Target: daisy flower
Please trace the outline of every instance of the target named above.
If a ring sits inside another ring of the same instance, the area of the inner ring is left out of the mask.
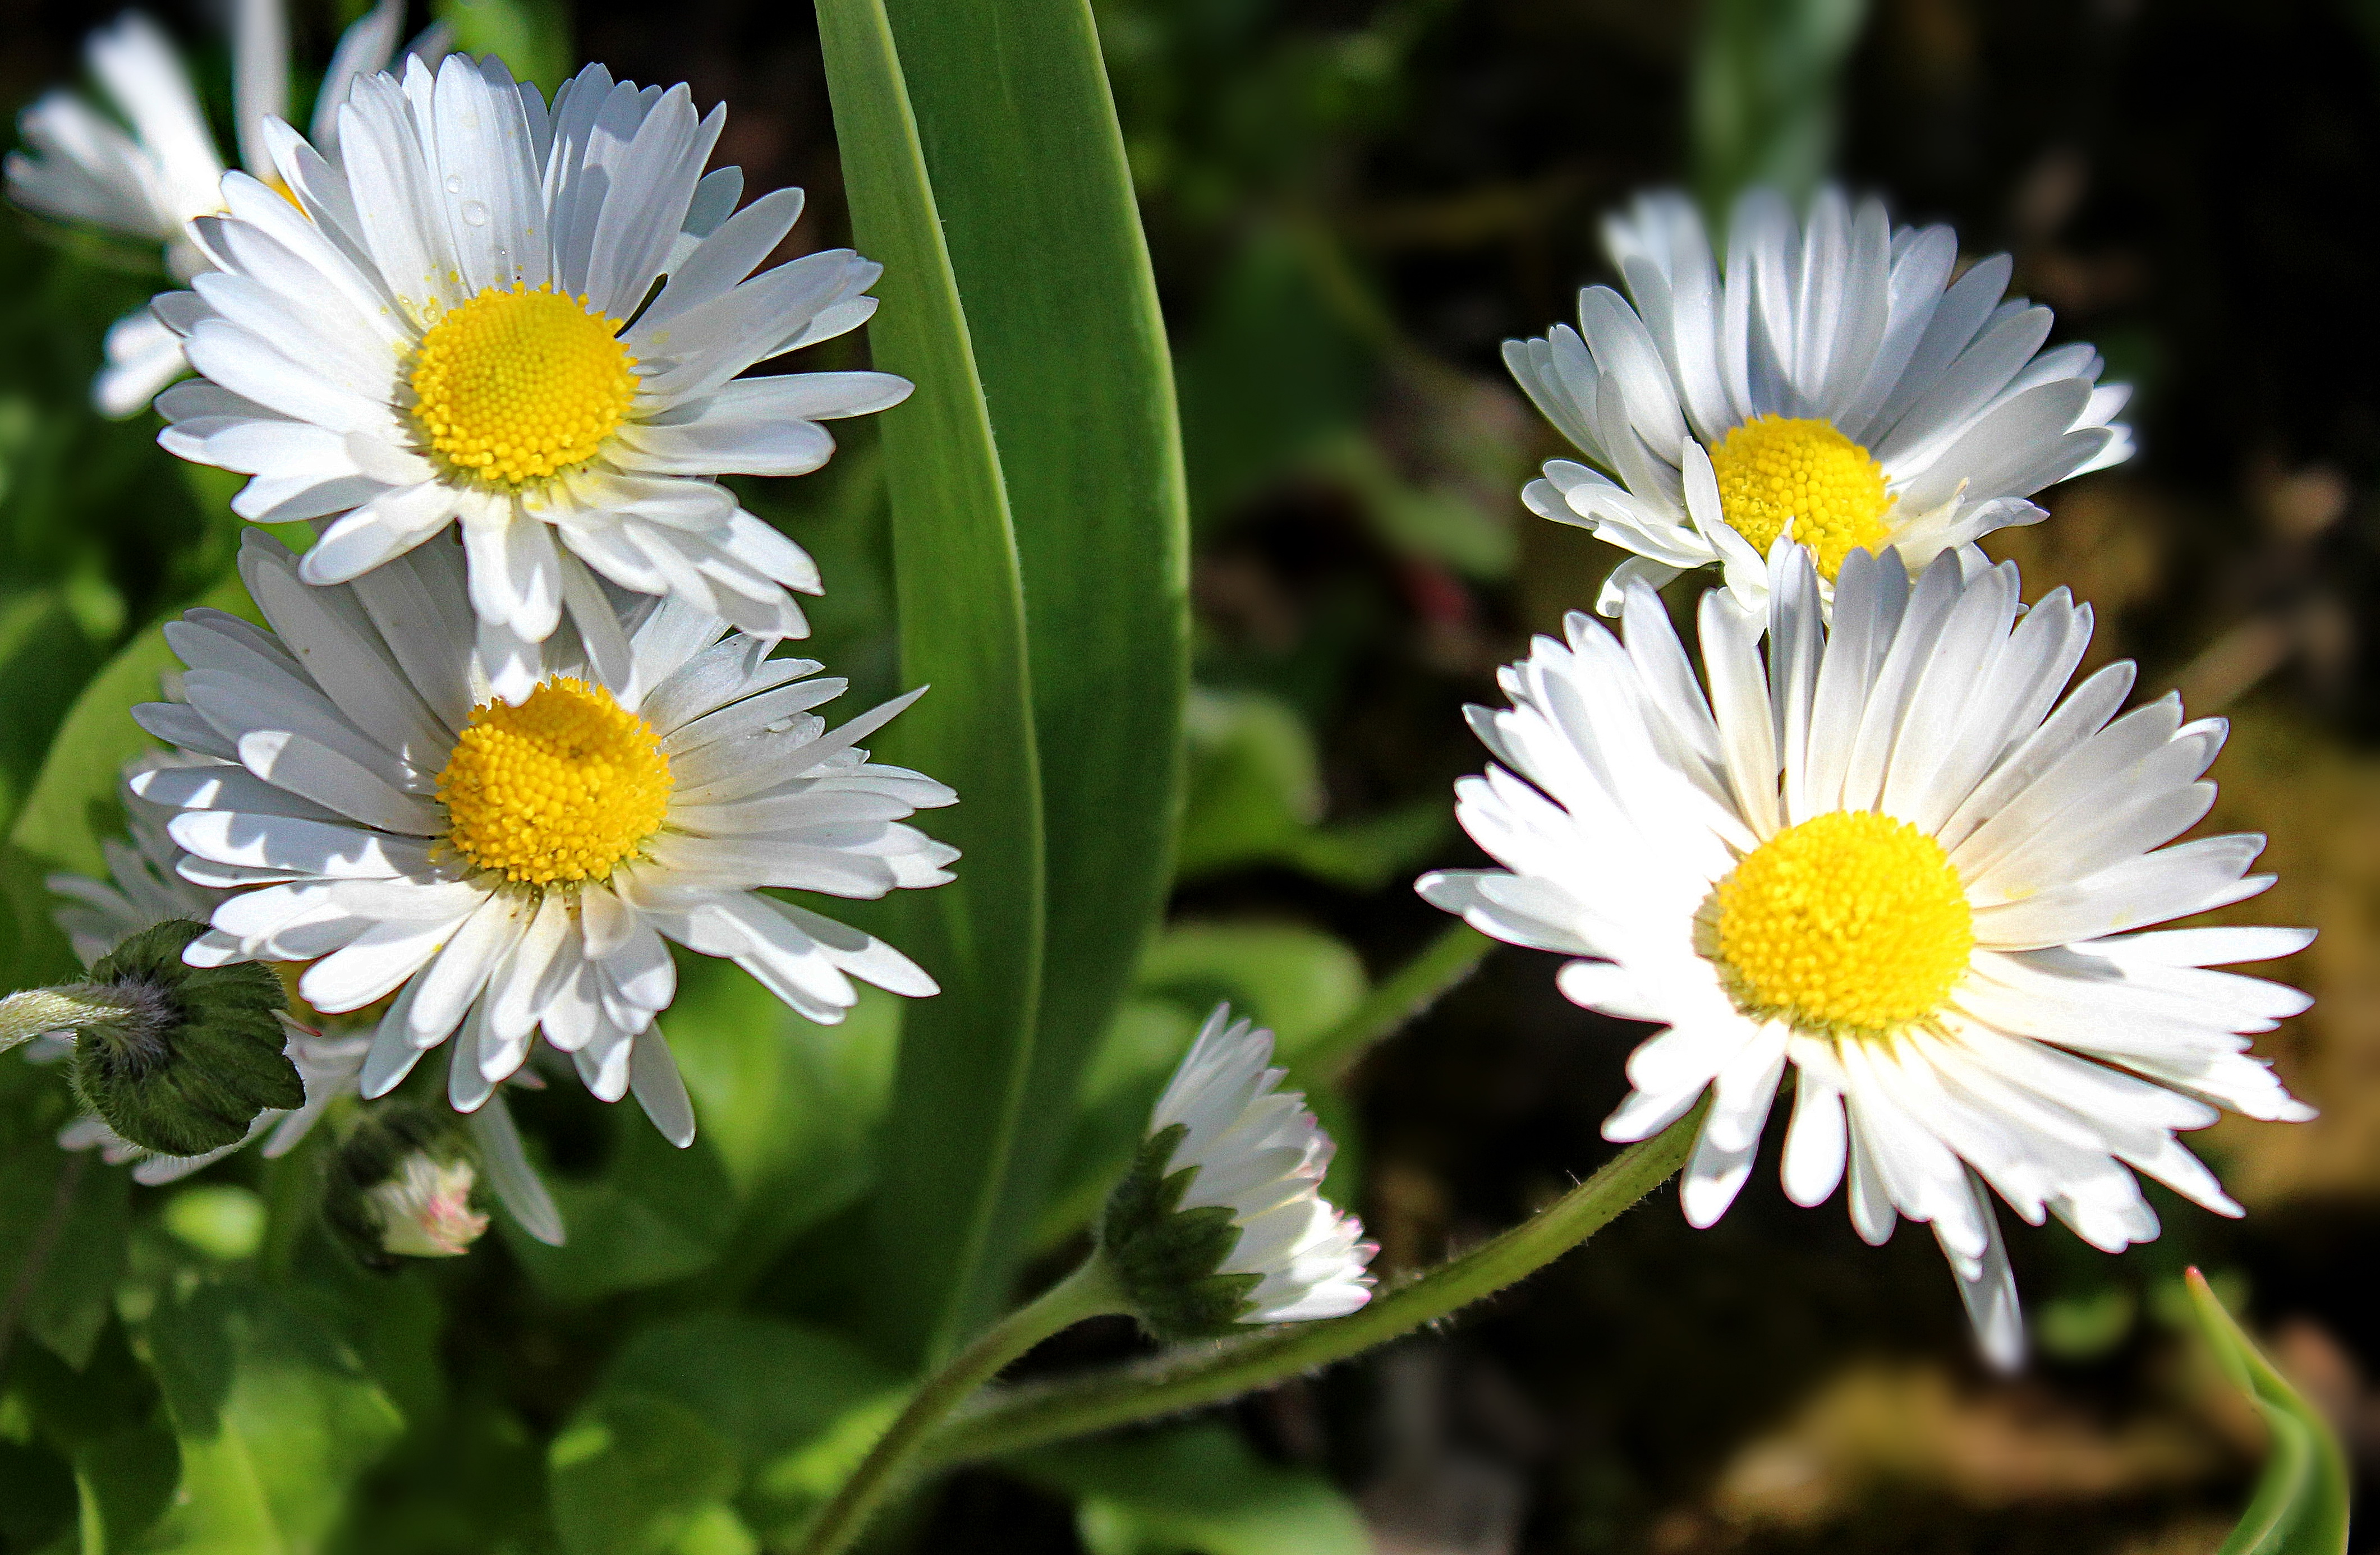
[[[1111,1195],[1099,1231],[1101,1249],[1138,1315],[1161,1337],[1181,1338],[1227,1332],[1234,1326],[1340,1317],[1366,1304],[1374,1282],[1366,1267],[1377,1252],[1355,1216],[1339,1212],[1318,1193],[1336,1148],[1297,1093],[1277,1090],[1286,1071],[1269,1065],[1274,1036],[1218,1005],[1154,1108],[1141,1156]]]
[[[516,704],[534,684],[531,649],[583,607],[603,613],[588,568],[628,590],[673,596],[760,637],[803,636],[808,628],[789,590],[820,591],[816,566],[797,546],[743,509],[717,474],[799,475],[823,465],[835,446],[820,421],[883,409],[907,395],[905,381],[870,371],[738,377],[754,364],[848,332],[870,316],[879,266],[845,249],[819,252],[754,273],[800,215],[802,192],[781,188],[729,216],[742,186],[735,169],[701,173],[724,122],[723,107],[698,116],[687,87],[641,89],[590,65],[546,103],[496,61],[449,57],[440,68],[360,78],[341,112],[338,163],[285,129],[273,134],[273,163],[289,199],[238,173],[224,179],[225,215],[194,222],[195,238],[216,269],[154,304],[203,378],[160,396],[164,446],[183,457],[254,476],[233,504],[245,518],[327,521],[300,574],[317,586],[356,580],[455,524],[462,533],[484,659],[498,694]]]
[[[497,698],[471,638],[462,543],[443,536],[343,586],[307,587],[297,557],[261,530],[245,536],[240,573],[272,630],[202,609],[166,627],[188,701],[144,704],[135,715],[152,734],[214,764],[154,770],[134,779],[135,793],[175,812],[167,826],[185,881],[230,892],[184,957],[193,965],[310,961],[297,987],[313,1009],[336,1015],[390,998],[360,1071],[364,1097],[386,1095],[428,1051],[455,1039],[446,1088],[456,1111],[476,1112],[543,1038],[605,1101],[633,1091],[665,1136],[690,1143],[695,1119],[655,1018],[673,1001],[676,972],[664,941],[734,960],[808,1019],[832,1024],[856,1002],[851,977],[913,997],[936,992],[932,979],[891,946],[763,890],[783,888],[862,899],[943,882],[955,852],[900,822],[917,808],[954,803],[951,790],[920,774],[868,762],[858,743],[915,699],[915,692],[831,730],[812,710],[845,689],[809,661],[768,659],[771,639],[735,633],[683,599],[637,599],[624,615],[599,591],[545,647],[529,693],[515,706]]]
[[[1913,569],[1994,529],[2046,516],[2027,497],[2051,483],[2123,461],[2132,450],[2129,429],[2113,421],[2131,391],[2096,383],[2102,358],[2084,343],[2044,351],[2052,311],[2004,295],[2013,266],[2006,254],[1978,261],[1957,277],[1958,242],[1949,226],[1893,227],[1878,200],[1851,210],[1834,189],[1817,194],[1803,228],[1774,191],[1754,189],[1735,205],[1722,273],[1691,201],[1678,194],[1651,195],[1607,225],[1607,244],[1634,304],[1605,285],[1581,291],[1580,327],[1504,345],[1505,362],[1535,404],[1597,468],[1556,459],[1523,492],[1540,516],[1578,526],[1634,554],[1615,571],[1597,607],[1614,615],[1632,579],[1662,585],[1682,572],[1717,564],[1742,606],[1757,611],[1772,542],[1787,533],[1811,549],[1826,601],[1848,553],[1895,547]]]
[[[1707,698],[1645,578],[1625,586],[1622,641],[1581,613],[1500,676],[1510,710],[1471,709],[1472,726],[1502,765],[1458,784],[1460,820],[1502,869],[1435,872],[1417,882],[1425,898],[1498,939],[1569,956],[1558,985],[1578,1005],[1664,1027],[1629,1058],[1632,1092],[1603,1127],[1613,1141],[1648,1138],[1711,1095],[1681,1196],[1694,1225],[1716,1222],[1746,1180],[1784,1070],[1797,1075],[1781,1172],[1792,1201],[1818,1205],[1848,1177],[1851,1219],[1864,1239],[1881,1245],[1900,1215],[1930,1224],[1953,1266],[1987,1355],[2012,1366],[2023,1343],[2013,1283],[1987,1188],[2036,1225],[2050,1213],[2110,1253],[2159,1233],[2134,1170],[2220,1214],[2241,1212],[2175,1134],[2212,1124],[2221,1107],[2273,1121],[2310,1118],[2247,1042],[2311,1002],[2291,988],[2208,968],[2292,954],[2312,932],[2281,928],[2152,928],[2260,893],[2274,877],[2247,873],[2264,839],[2230,834],[2165,845],[2206,814],[2216,791],[2202,779],[2227,733],[2222,720],[2187,722],[2174,695],[2116,716],[2135,679],[2129,661],[2100,670],[2058,699],[2088,641],[2092,615],[2058,589],[2020,617],[2017,571],[1941,555],[1912,582],[1895,552],[1849,553],[1837,582],[1831,631],[1822,625],[1817,574],[1805,548],[1781,541],[1771,553],[1766,619],[1742,613],[1725,589],[1703,596],[1699,622]]]
[[[188,281],[210,263],[186,230],[190,218],[221,212],[225,164],[186,67],[163,31],[141,13],[128,11],[86,42],[88,65],[131,132],[71,92],[53,90],[22,112],[18,128],[26,151],[9,152],[5,164],[8,199],[26,210],[163,246],[165,267],[177,281]],[[238,0],[233,7],[234,113],[241,164],[257,177],[272,179],[267,124],[288,114],[288,29],[282,0]],[[119,419],[136,414],[187,368],[178,338],[145,307],[117,321],[104,339],[105,363],[93,383],[93,398],[103,414]],[[354,78],[385,69],[395,50],[404,13],[403,0],[384,0],[343,33],[317,96],[313,123],[316,143],[335,155],[336,111]],[[443,53],[443,29],[432,29],[411,50],[432,63]]]
[[[184,855],[166,833],[167,813],[134,795],[132,784],[150,771],[189,763],[154,753],[129,764],[122,792],[131,836],[102,844],[110,876],[105,882],[66,872],[49,875],[45,886],[60,900],[52,916],[87,968],[130,936],[157,924],[179,919],[204,922],[227,893],[193,884],[176,872]],[[196,1156],[152,1153],[125,1139],[95,1113],[84,1113],[61,1131],[58,1144],[68,1149],[98,1148],[110,1165],[131,1161],[135,1181],[149,1185],[171,1184],[262,1137],[266,1158],[277,1158],[298,1146],[338,1095],[354,1095],[368,1039],[326,1034],[284,1017],[289,1041],[285,1051],[304,1085],[305,1103],[297,1110],[267,1109],[257,1116],[244,1139]],[[44,1039],[28,1056],[30,1062],[56,1062],[71,1052],[70,1034]]]

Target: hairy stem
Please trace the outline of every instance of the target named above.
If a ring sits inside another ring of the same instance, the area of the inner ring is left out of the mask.
[[[1699,1107],[1656,1137],[1626,1148],[1588,1180],[1529,1221],[1392,1290],[1345,1318],[1285,1326],[1220,1344],[1187,1346],[1136,1363],[1068,1379],[1021,1387],[983,1402],[940,1432],[926,1449],[933,1467],[948,1467],[1216,1403],[1351,1356],[1411,1332],[1519,1281],[1580,1245],[1676,1172],[1688,1156],[1704,1111]]]
[[[1080,1268],[1036,1300],[1008,1315],[920,1384],[902,1412],[805,1533],[798,1546],[801,1555],[837,1555],[857,1539],[874,1512],[897,1486],[930,1431],[974,1391],[1040,1342],[1083,1319],[1127,1310],[1104,1258],[1096,1254]]]
[[[53,1029],[70,1031],[88,1024],[117,1018],[125,1014],[129,1001],[113,990],[84,983],[64,987],[24,990],[0,999],[0,1053]]]

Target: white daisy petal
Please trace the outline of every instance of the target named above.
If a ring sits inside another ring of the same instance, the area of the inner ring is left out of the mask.
[[[1178,1212],[1215,1207],[1227,1210],[1238,1235],[1212,1274],[1255,1276],[1235,1321],[1249,1324],[1302,1320],[1353,1312],[1369,1299],[1373,1280],[1366,1269],[1378,1248],[1362,1240],[1362,1224],[1319,1197],[1318,1191],[1335,1148],[1298,1094],[1277,1091],[1285,1071],[1269,1066],[1273,1035],[1220,1005],[1208,1020],[1153,1110],[1147,1133],[1153,1138],[1177,1127],[1182,1133],[1158,1174],[1192,1173],[1176,1207]],[[1150,1292],[1161,1302],[1170,1292]]]
[[[136,918],[203,917],[212,925],[188,953],[194,963],[310,960],[298,987],[316,1010],[342,1014],[395,996],[371,1039],[357,1038],[348,1075],[368,1099],[395,1088],[429,1050],[451,1043],[445,1082],[450,1105],[484,1115],[542,1035],[606,1101],[634,1091],[658,1128],[680,1146],[692,1140],[693,1111],[654,1023],[676,995],[677,969],[665,940],[738,962],[804,1015],[832,1025],[857,1002],[854,978],[910,998],[933,995],[936,980],[889,944],[762,891],[783,887],[870,897],[945,881],[954,853],[905,822],[956,796],[923,775],[868,763],[858,744],[914,699],[914,693],[832,729],[820,711],[845,685],[676,600],[619,602],[574,560],[549,550],[552,581],[573,622],[541,646],[489,627],[472,612],[461,536],[434,536],[349,583],[302,584],[285,547],[259,533],[243,544],[242,568],[275,630],[201,609],[167,626],[192,704],[148,704],[143,725],[191,742],[178,759],[148,763],[128,778],[142,847],[111,852],[114,881],[62,883],[71,933],[102,952]],[[537,1235],[552,1216],[516,1184],[514,1210]]]
[[[687,88],[642,89],[590,66],[546,109],[494,60],[407,58],[400,77],[383,72],[395,14],[383,6],[344,43],[334,77],[335,159],[277,122],[263,125],[253,170],[280,177],[291,200],[237,173],[168,226],[202,213],[200,291],[158,299],[153,321],[130,327],[104,397],[124,407],[189,360],[211,393],[164,395],[165,446],[179,456],[253,476],[234,507],[251,520],[328,520],[299,576],[324,588],[382,569],[459,522],[492,676],[515,703],[535,684],[528,655],[571,615],[615,676],[624,632],[604,633],[585,583],[567,577],[559,546],[624,589],[677,595],[763,637],[808,632],[793,592],[818,590],[817,568],[799,548],[741,509],[714,479],[724,473],[798,475],[827,462],[835,443],[820,423],[895,405],[909,386],[888,373],[841,371],[731,381],[756,362],[855,326],[870,312],[877,265],[842,250],[754,272],[800,212],[798,191],[782,191],[733,216],[741,174],[702,171],[723,125],[722,110],[698,116]],[[135,152],[54,113],[61,148],[79,133],[82,164],[131,167]],[[95,214],[103,207],[28,163],[19,196]]]
[[[2131,451],[2121,386],[2097,384],[2102,360],[2085,345],[2044,351],[2049,310],[2001,301],[2012,271],[2005,255],[1977,262],[1953,282],[1959,245],[1949,228],[1894,228],[1879,201],[1850,208],[1840,191],[1821,188],[1802,223],[1773,190],[1755,188],[1740,199],[1730,219],[1723,274],[1691,202],[1677,193],[1645,196],[1605,224],[1606,243],[1635,304],[1603,286],[1581,293],[1579,327],[1505,343],[1505,362],[1532,403],[1604,472],[1548,473],[1523,494],[1533,511],[1586,527],[1658,569],[1719,565],[1741,606],[1758,613],[1767,581],[1759,558],[1785,533],[1815,549],[1820,577],[1831,586],[1850,553],[1898,546],[1913,565],[2040,511],[2021,499],[2053,482],[2119,461]],[[1597,609],[1616,613],[1625,584],[1606,589]]]
[[[1513,707],[1469,714],[1501,765],[1457,784],[1459,818],[1502,869],[1433,873],[1416,883],[1423,897],[1499,939],[1566,955],[1558,986],[1581,1005],[1666,1025],[1629,1058],[1630,1095],[1603,1127],[1612,1140],[1645,1139],[1710,1098],[1680,1195],[1689,1221],[1706,1226],[1722,1216],[1747,1177],[1783,1067],[1797,1072],[1781,1172],[1789,1197],[1815,1206],[1849,1178],[1848,1210],[1861,1237],[1881,1245],[1900,1216],[1928,1223],[1943,1245],[1987,1356],[2015,1365],[2023,1333],[1988,1187],[2034,1224],[2054,1214],[2092,1245],[2114,1251],[2158,1233],[2138,1172],[2220,1214],[2239,1208],[2176,1136],[2232,1109],[2271,1120],[2311,1116],[2247,1043],[2309,1003],[2298,990],[2212,967],[2295,954],[2309,942],[2302,929],[2153,928],[2263,891],[2254,835],[2172,842],[2205,814],[2221,721],[2187,723],[2172,698],[2113,719],[2134,678],[2129,663],[2101,671],[2057,702],[2088,640],[2090,614],[2056,593],[2020,619],[2015,572],[1941,553],[1913,584],[1897,551],[1850,553],[1836,579],[1831,629],[1803,548],[1780,541],[1766,568],[1767,639],[1724,589],[1701,601],[1705,695],[1648,588],[1629,588],[1627,654],[1585,619],[1499,677]],[[1893,322],[1815,313],[1812,332],[1792,340],[1745,337],[1743,382],[1782,381]],[[1803,255],[1864,240],[1825,213]],[[1746,252],[1755,273],[1787,240],[1772,223]]]

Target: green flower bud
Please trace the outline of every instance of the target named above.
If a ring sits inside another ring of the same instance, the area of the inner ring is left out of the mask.
[[[490,1217],[474,1204],[479,1175],[463,1125],[450,1113],[402,1101],[376,1107],[360,1119],[325,1162],[323,1211],[326,1223],[345,1246],[366,1267],[385,1272],[400,1268],[403,1258],[459,1257],[487,1231]]]
[[[1177,1123],[1145,1139],[1128,1172],[1111,1193],[1098,1230],[1101,1248],[1134,1310],[1153,1335],[1167,1342],[1226,1335],[1236,1327],[1261,1276],[1253,1272],[1220,1273],[1241,1233],[1231,1209],[1217,1204],[1184,1209],[1180,1203],[1199,1172],[1196,1165],[1167,1172],[1165,1167],[1189,1130]]]
[[[176,919],[132,933],[95,964],[83,983],[17,993],[0,1003],[0,1048],[42,1029],[69,1031],[76,1039],[70,1073],[79,1098],[121,1137],[145,1149],[167,1156],[199,1156],[243,1140],[259,1112],[304,1106],[304,1084],[286,1054],[285,990],[272,971],[251,964],[197,968],[183,964],[182,950],[205,926]]]

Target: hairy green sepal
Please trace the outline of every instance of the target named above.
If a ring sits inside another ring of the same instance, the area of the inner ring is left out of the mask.
[[[240,1142],[262,1111],[299,1109],[306,1099],[302,1078],[285,1053],[287,1033],[279,1016],[287,1008],[285,989],[273,972],[254,964],[194,968],[182,962],[182,952],[205,926],[175,919],[131,934],[94,966],[78,994],[119,1005],[119,1014],[78,1024],[71,1080],[80,1099],[123,1138],[146,1149],[173,1156],[198,1155]]]
[[[381,1206],[370,1197],[374,1187],[402,1179],[406,1160],[419,1153],[443,1165],[477,1160],[462,1123],[450,1112],[402,1101],[382,1104],[364,1113],[324,1161],[322,1209],[324,1221],[343,1246],[365,1267],[382,1273],[395,1272],[407,1260],[386,1247],[387,1227]],[[485,1187],[475,1186],[471,1195],[476,1209]]]
[[[1237,1331],[1260,1275],[1219,1272],[1241,1235],[1231,1211],[1222,1206],[1179,1208],[1199,1169],[1195,1164],[1166,1174],[1165,1166],[1187,1132],[1186,1126],[1176,1123],[1147,1139],[1108,1198],[1098,1231],[1099,1245],[1135,1314],[1153,1335],[1167,1342],[1223,1336]]]

